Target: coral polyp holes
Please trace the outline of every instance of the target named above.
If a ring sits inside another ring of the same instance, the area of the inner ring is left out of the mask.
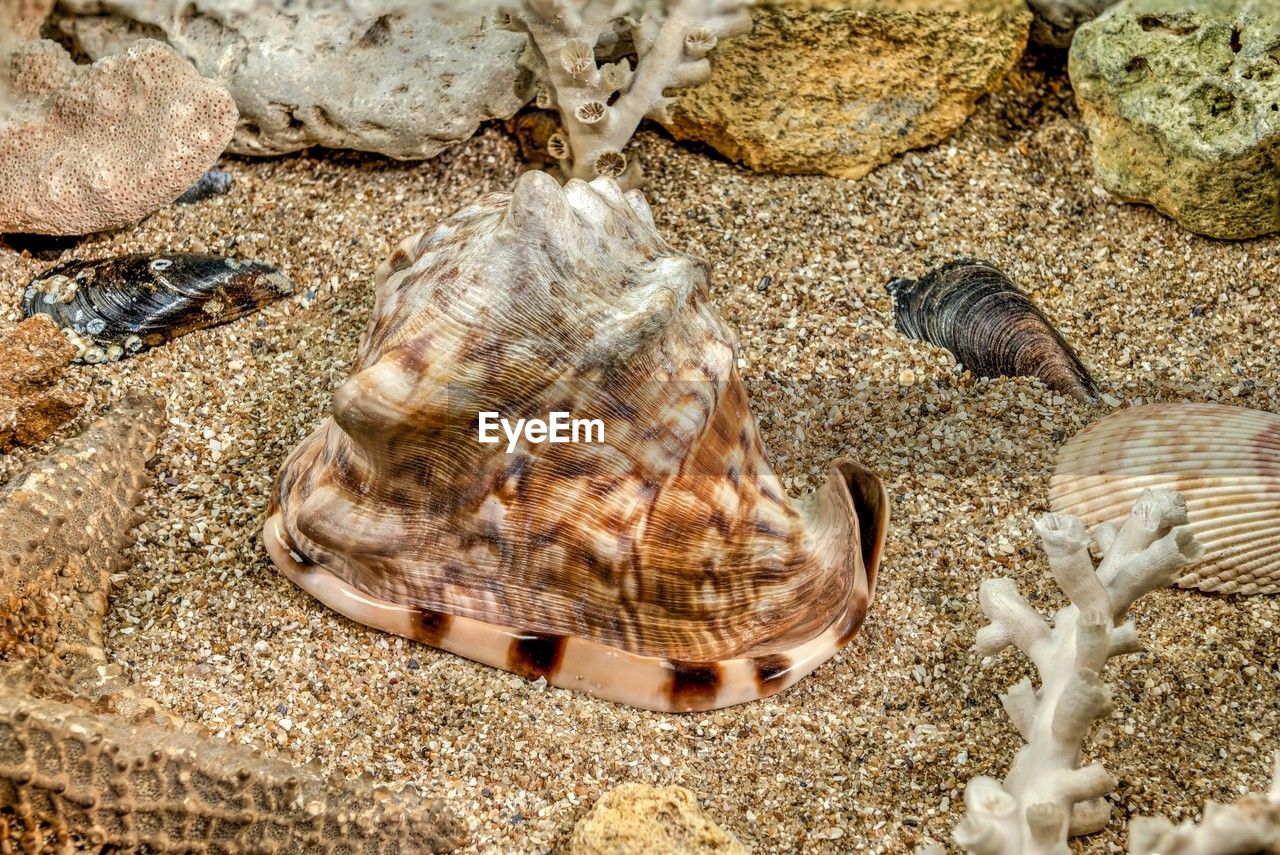
[[[580,105],[575,112],[577,119],[584,124],[592,125],[600,122],[606,117],[608,107],[601,101],[595,100],[591,100]]]
[[[1224,90],[1218,89],[1215,91],[1210,91],[1208,101],[1211,115],[1216,116],[1224,115],[1232,111],[1236,105],[1236,100],[1234,96]]]
[[[718,41],[717,37],[707,28],[696,28],[686,35],[685,46],[690,55],[696,58],[704,57],[715,47]]]
[[[572,77],[579,80],[586,78],[596,67],[595,56],[593,47],[583,39],[576,38],[568,41],[561,50],[561,64],[565,71]]]
[[[603,177],[616,178],[620,176],[625,172],[627,164],[626,156],[618,152],[605,152],[598,156],[593,164],[596,174]]]
[[[568,159],[571,155],[571,150],[568,142],[562,134],[558,133],[554,133],[548,139],[546,145],[548,154],[557,161],[563,161]]]
[[[1211,134],[1229,132],[1240,120],[1237,108],[1239,103],[1233,94],[1213,83],[1204,83],[1195,93],[1191,101],[1191,106],[1194,112],[1195,124],[1203,131]]]
[[[390,15],[382,15],[366,31],[358,43],[362,47],[378,47],[386,45],[391,38]]]

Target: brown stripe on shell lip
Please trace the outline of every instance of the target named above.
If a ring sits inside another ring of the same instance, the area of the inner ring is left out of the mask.
[[[666,664],[672,676],[666,690],[672,710],[681,712],[706,708],[713,702],[719,691],[722,684],[721,666],[714,662],[685,662],[672,660]]]
[[[511,671],[530,680],[535,680],[541,677],[549,677],[557,671],[563,658],[567,637],[562,635],[524,634],[513,639],[509,648],[507,668]]]
[[[413,638],[431,646],[439,648],[449,629],[453,618],[449,614],[421,608],[414,616],[413,625]]]
[[[774,528],[766,521],[757,519],[753,525],[753,531],[762,535],[780,540],[788,540],[789,534]]]
[[[756,683],[761,697],[771,694],[776,690],[771,684],[785,678],[793,665],[790,657],[780,654],[773,654],[758,657],[754,661]]]
[[[397,248],[390,257],[389,262],[389,266],[393,273],[398,273],[410,267],[413,259],[403,248]]]
[[[764,485],[760,485],[759,490],[759,495],[772,503],[784,508],[788,507],[783,498],[775,493],[769,486]]]

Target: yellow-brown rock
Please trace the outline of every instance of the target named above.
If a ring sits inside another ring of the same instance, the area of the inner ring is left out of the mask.
[[[972,113],[980,97],[995,89],[1019,60],[1026,46],[1032,16],[1022,0],[773,0],[757,8],[753,33],[723,43],[712,56],[713,75],[707,85],[683,91],[669,127],[677,138],[705,141],[728,157],[760,172],[829,175],[856,179],[907,150],[937,143],[955,132]]]
[[[733,836],[716,825],[700,808],[693,793],[679,786],[660,788],[634,783],[622,785],[603,796],[575,826],[569,849],[571,855],[699,855],[746,855],[746,850]]]
[[[85,402],[82,396],[58,387],[57,382],[77,351],[46,315],[37,315],[19,324],[15,330],[0,341],[0,359],[6,367],[0,375],[0,454],[15,446],[36,444],[51,435],[76,415]]]

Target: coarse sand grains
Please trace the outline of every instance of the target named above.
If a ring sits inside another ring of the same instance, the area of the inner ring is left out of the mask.
[[[741,337],[742,372],[775,467],[793,492],[818,487],[830,460],[848,452],[880,473],[891,492],[893,519],[877,597],[864,628],[844,651],[792,690],[758,703],[684,717],[638,711],[534,683],[356,625],[327,610],[274,571],[259,541],[271,481],[289,450],[319,423],[353,359],[371,306],[372,271],[398,239],[433,225],[481,193],[509,188],[521,168],[513,141],[497,126],[425,165],[324,151],[273,160],[225,160],[236,189],[199,205],[166,207],[136,228],[74,242],[18,240],[0,244],[0,335],[16,325],[23,284],[56,261],[134,252],[180,251],[243,255],[278,263],[299,285],[299,296],[228,326],[200,332],[115,365],[73,367],[70,382],[93,400],[82,422],[133,387],[154,390],[169,399],[169,420],[131,569],[109,616],[109,651],[159,703],[210,731],[345,773],[412,781],[452,801],[470,829],[470,852],[531,853],[557,849],[597,796],[625,781],[683,785],[699,793],[710,813],[755,852],[907,851],[926,840],[945,841],[963,813],[962,786],[975,774],[1003,774],[1019,741],[996,696],[1031,667],[1014,652],[983,661],[972,652],[980,579],[1008,574],[1043,612],[1063,604],[1032,533],[1031,517],[1044,511],[1055,448],[1112,407],[1159,400],[1204,400],[1280,411],[1280,363],[1277,359],[1280,236],[1240,244],[1203,240],[1150,210],[1113,201],[1092,177],[1087,140],[1059,62],[1033,56],[951,141],[904,157],[861,180],[758,176],[649,130],[637,140],[658,225],[673,244],[710,260],[715,301]],[[1110,829],[1074,845],[1081,851],[1120,851],[1131,815],[1197,816],[1203,802],[1264,788],[1280,738],[1280,601],[1166,590],[1139,602],[1135,617],[1149,651],[1116,661],[1108,671],[1116,708],[1087,749],[1119,777]],[[885,284],[962,255],[988,259],[1004,269],[1059,326],[1093,372],[1110,403],[1090,408],[1025,378],[984,381],[958,370],[950,354],[896,333]],[[48,447],[0,456],[0,478],[9,478]]]

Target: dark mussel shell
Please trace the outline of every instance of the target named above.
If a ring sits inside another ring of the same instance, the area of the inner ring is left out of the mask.
[[[133,255],[109,259],[68,262],[40,275],[26,289],[23,306],[25,315],[48,314],[78,348],[78,358],[88,362],[110,361],[166,342],[192,331],[233,321],[263,306],[293,293],[293,285],[287,276],[268,263],[186,253],[161,255]]]
[[[1097,388],[1086,367],[1050,321],[1006,275],[989,263],[962,259],[935,269],[919,280],[898,279],[887,286],[894,300],[896,325],[904,334],[950,350],[961,364],[979,376],[1034,376],[1052,389],[1088,402],[1097,401]]]

